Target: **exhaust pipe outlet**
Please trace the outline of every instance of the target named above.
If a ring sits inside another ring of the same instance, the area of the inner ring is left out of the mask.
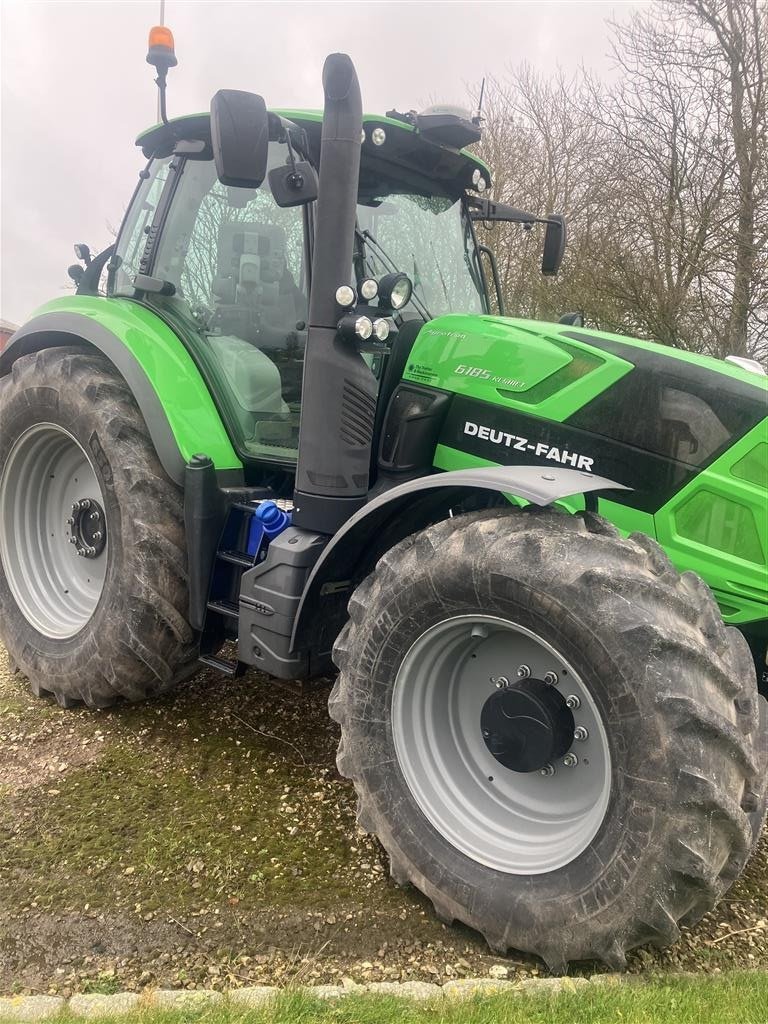
[[[342,312],[334,299],[337,288],[351,281],[362,128],[362,107],[358,76],[348,55],[332,53],[326,60],[323,72],[324,104],[308,331],[304,365],[298,460],[293,519],[294,525],[331,535],[367,501],[370,459],[378,384],[354,343],[338,337],[337,326]]]

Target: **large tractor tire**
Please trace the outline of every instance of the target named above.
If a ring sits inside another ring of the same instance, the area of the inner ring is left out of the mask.
[[[571,961],[596,958],[620,968],[628,949],[644,943],[667,945],[711,909],[742,870],[759,835],[766,812],[766,720],[761,718],[752,658],[740,632],[724,627],[711,593],[696,575],[678,574],[657,544],[639,533],[624,541],[612,525],[592,514],[571,517],[549,509],[477,512],[433,525],[392,548],[351,597],[348,620],[333,653],[341,674],[330,698],[330,713],[342,728],[337,767],[357,787],[359,824],[384,844],[396,882],[411,882],[429,897],[442,921],[460,920],[483,934],[494,951],[523,950],[538,954],[558,973]]]
[[[66,346],[20,357],[0,383],[0,636],[14,665],[27,676],[34,694],[54,697],[61,706],[107,707],[121,697],[133,702],[163,692],[194,673],[198,664],[195,637],[187,619],[187,584],[182,492],[163,472],[141,414],[126,383],[105,358],[89,350]]]

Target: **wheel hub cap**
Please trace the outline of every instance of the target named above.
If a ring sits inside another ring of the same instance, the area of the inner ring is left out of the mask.
[[[88,558],[97,558],[103,550],[106,544],[106,522],[103,509],[95,499],[83,498],[74,502],[71,507],[72,515],[68,518],[67,523],[70,528],[70,543],[75,544],[78,555]]]
[[[538,679],[526,679],[507,688],[498,689],[486,701],[481,712],[481,733],[486,746],[497,762],[511,771],[525,773],[539,771],[549,763],[565,754],[573,743],[575,726],[573,712],[567,707],[565,699],[557,690]]]

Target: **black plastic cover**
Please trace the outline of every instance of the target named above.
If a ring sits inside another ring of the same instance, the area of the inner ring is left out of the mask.
[[[219,90],[211,100],[211,140],[218,178],[223,184],[235,187],[258,188],[266,176],[268,158],[269,126],[268,116],[264,100],[260,95],[239,90]]]

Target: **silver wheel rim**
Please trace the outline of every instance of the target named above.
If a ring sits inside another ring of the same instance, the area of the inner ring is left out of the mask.
[[[76,538],[73,542],[72,509],[78,501],[96,502],[103,509],[104,499],[93,467],[84,450],[71,434],[58,425],[42,422],[26,430],[13,445],[0,478],[0,556],[11,593],[28,623],[46,637],[62,640],[74,636],[87,624],[97,607],[103,588],[107,564],[107,547],[93,558],[77,552],[84,546]]]
[[[408,650],[395,679],[391,715],[395,753],[408,786],[425,817],[446,840],[473,861],[508,874],[542,874],[564,867],[585,850],[597,834],[607,811],[611,784],[611,758],[605,729],[593,698],[571,665],[549,644],[533,632],[504,619],[480,614],[451,617],[427,629]],[[481,734],[481,711],[500,675],[514,681],[518,666],[527,666],[537,680],[554,671],[558,677],[557,690],[565,697],[576,698],[579,707],[572,709],[575,723],[587,731],[587,739],[574,741],[569,752],[553,765],[554,775],[516,772],[502,766],[489,750]],[[570,768],[564,763],[571,753],[579,762]]]

